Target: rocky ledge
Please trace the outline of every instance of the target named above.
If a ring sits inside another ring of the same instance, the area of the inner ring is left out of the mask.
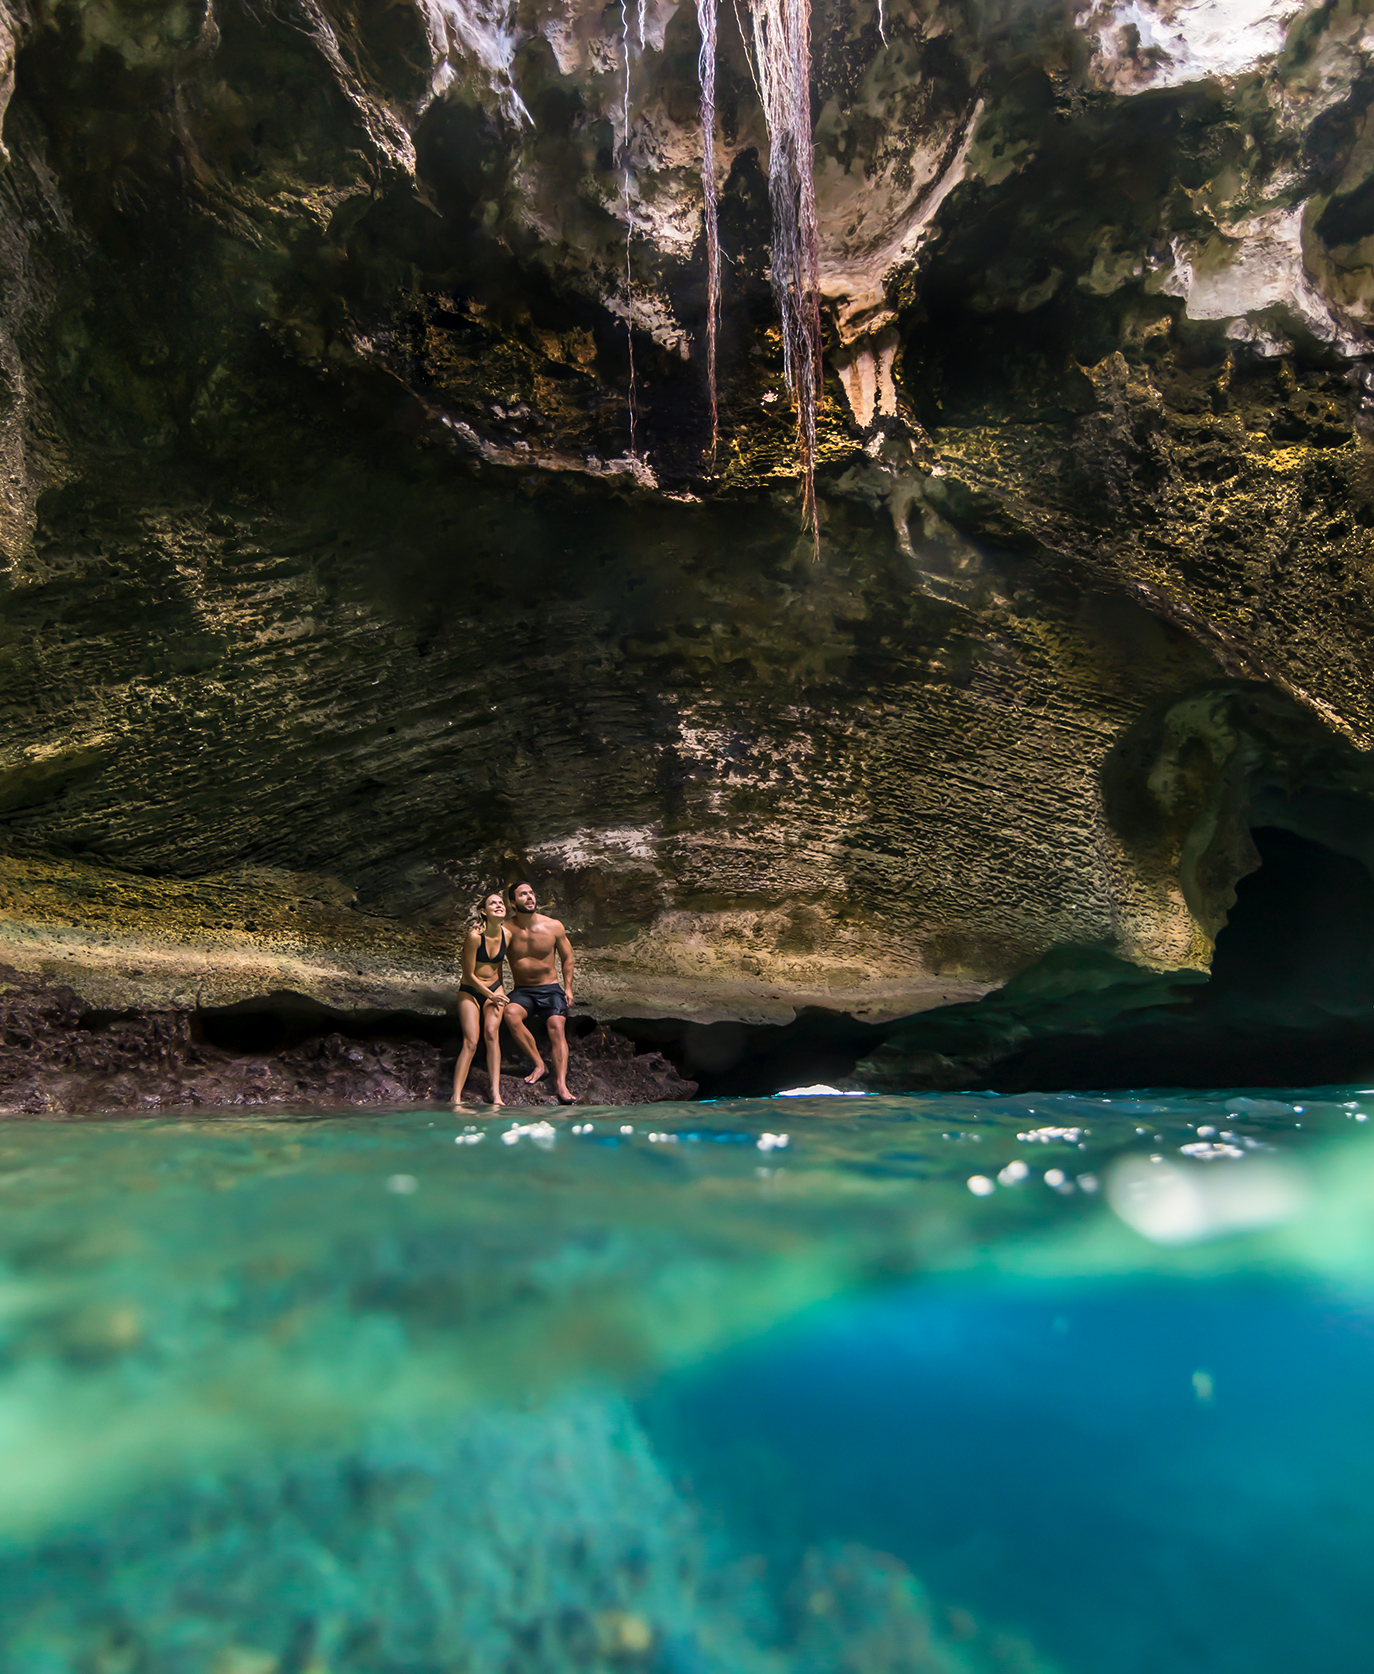
[[[156,1112],[190,1107],[269,1108],[308,1111],[448,1102],[459,1035],[454,1019],[413,1015],[374,1021],[375,1033],[349,1033],[363,1028],[358,1019],[322,1007],[297,1011],[295,1025],[279,1027],[278,1039],[255,1051],[247,1047],[253,1016],[226,1019],[193,1010],[109,1012],[91,1007],[75,992],[0,966],[0,1113],[61,1118],[94,1112]],[[584,1104],[637,1104],[694,1097],[697,1085],[680,1077],[659,1053],[637,1054],[629,1041],[589,1020],[585,1033],[570,1032],[569,1086]],[[516,1057],[501,1084],[503,1102],[515,1108],[554,1105],[552,1094],[519,1079],[528,1064]],[[486,1069],[473,1066],[468,1093],[474,1103],[489,1092]],[[280,996],[278,1012],[290,1015],[289,996]],[[209,1037],[241,1043],[238,1051]]]

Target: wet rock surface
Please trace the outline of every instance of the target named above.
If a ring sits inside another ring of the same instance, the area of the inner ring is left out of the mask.
[[[206,1041],[202,1020],[195,1012],[110,1012],[93,1009],[69,987],[43,983],[0,966],[0,1115],[61,1117],[210,1107],[312,1110],[447,1103],[451,1097],[454,1060],[461,1037],[455,1023],[437,1017],[414,1021],[434,1039],[371,1037],[337,1031],[313,1035],[272,1052],[231,1052]],[[634,1104],[693,1097],[697,1090],[656,1053],[636,1054],[630,1042],[598,1025],[570,1038],[569,1086],[585,1104]],[[501,1100],[514,1108],[559,1106],[545,1084],[529,1087],[520,1077],[530,1065],[507,1049],[502,1077]],[[490,1095],[485,1067],[473,1067],[466,1099],[475,1106]]]

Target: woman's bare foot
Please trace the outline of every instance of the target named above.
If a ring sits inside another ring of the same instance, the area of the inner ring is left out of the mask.
[[[542,1062],[538,1062],[532,1072],[523,1079],[526,1084],[533,1085],[546,1077],[548,1073],[547,1065]]]

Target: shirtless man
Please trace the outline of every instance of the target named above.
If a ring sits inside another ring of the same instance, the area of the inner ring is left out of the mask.
[[[542,1016],[547,1023],[554,1074],[554,1087],[560,1103],[576,1103],[566,1081],[568,1055],[565,1018],[573,1002],[574,955],[563,923],[537,912],[535,892],[529,883],[522,882],[509,891],[514,917],[507,929],[508,954],[514,982],[503,1017],[518,1045],[533,1059],[534,1069],[524,1080],[533,1085],[547,1075],[548,1069],[525,1022],[528,1015]],[[555,955],[563,973],[560,985]]]

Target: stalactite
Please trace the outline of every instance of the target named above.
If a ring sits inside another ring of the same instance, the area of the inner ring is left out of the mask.
[[[633,337],[633,292],[632,259],[633,220],[631,204],[630,122],[631,72],[631,47],[629,17],[629,0],[621,0],[622,20],[622,44],[624,60],[623,111],[621,146],[622,182],[622,203],[625,221],[625,282],[626,328],[629,374],[628,385],[629,450],[631,458],[637,457],[637,389]],[[643,46],[644,16],[644,0],[640,0],[638,15],[641,55]]]
[[[698,67],[701,96],[702,174],[708,283],[707,341],[707,367],[711,420],[711,459],[715,462],[719,439],[719,421],[717,387],[717,343],[720,314],[720,256],[714,128],[715,124],[715,78],[717,43],[717,0],[696,0],[701,42]]]
[[[782,325],[785,374],[793,400],[803,492],[803,518],[810,523],[815,551],[819,557],[819,525],[815,489],[816,412],[821,390],[821,360],[819,264],[810,104],[810,0],[749,0],[754,42],[755,71],[770,141],[769,185],[772,220],[772,286]]]

